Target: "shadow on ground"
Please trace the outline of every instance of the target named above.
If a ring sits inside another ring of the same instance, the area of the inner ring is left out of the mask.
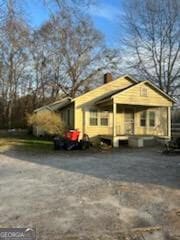
[[[87,152],[79,151],[63,152],[65,151],[43,153],[24,151],[7,151],[4,155],[15,158],[19,160],[36,163],[36,164],[45,165],[55,168],[87,175],[93,176],[98,178],[118,181],[122,181],[145,184],[155,184],[162,185],[173,188],[180,188],[180,156],[176,155],[170,156],[163,155],[158,149],[130,149],[125,149],[112,150],[111,152],[97,153],[89,151]]]

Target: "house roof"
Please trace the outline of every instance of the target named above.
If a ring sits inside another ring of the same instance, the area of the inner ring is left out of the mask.
[[[52,111],[52,110],[48,105],[44,105],[46,106],[43,106],[34,110],[35,113],[41,111],[45,110],[46,109]]]
[[[104,87],[105,85],[107,87],[111,85],[112,83],[113,82],[120,79],[121,78],[125,78],[132,82],[133,84],[133,85],[137,83],[138,83],[138,81],[134,79],[134,78],[129,75],[124,75],[120,77],[119,77],[116,79],[112,81],[105,84],[103,84],[100,86],[85,93],[81,95],[76,97],[73,99],[72,100],[72,101],[76,101],[76,100],[84,95],[88,94],[90,92],[97,91],[95,90],[100,89]]]
[[[135,79],[128,75],[124,75],[113,81],[115,81],[120,78],[125,78],[131,81],[133,84],[125,88],[121,89],[113,90],[108,93],[110,94],[106,94],[106,97],[102,96],[102,98],[97,101],[96,104],[98,104],[111,100],[117,95],[123,92],[123,93],[136,86],[141,84],[145,84],[145,83],[149,85],[154,89],[160,93],[169,100],[175,103],[176,101],[167,94],[157,87],[151,82],[147,80],[143,81],[136,81]],[[108,86],[108,85],[110,86],[112,82],[111,82],[104,84],[90,91],[75,98],[67,97],[63,99],[56,101],[52,103],[39,108],[33,111],[36,112],[41,111],[46,109],[51,111],[55,111],[61,108],[63,108],[70,104],[70,103],[75,101],[80,97],[87,94],[87,93],[92,92],[96,90],[104,87],[104,85]]]
[[[63,99],[55,102],[49,105],[52,110],[59,110],[57,109],[62,108],[70,104],[72,99],[71,97],[67,97]]]
[[[55,111],[59,109],[60,108],[62,108],[70,104],[72,99],[73,98],[67,97],[66,98],[56,101],[50,104],[46,105],[34,110],[35,113],[41,111],[45,110],[46,109],[51,111]]]
[[[54,111],[58,109],[62,108],[66,106],[80,97],[92,91],[94,91],[98,89],[99,88],[103,88],[105,85],[104,84],[94,89],[90,90],[90,91],[79,96],[75,98],[65,97],[67,98],[62,99],[47,105],[41,107],[34,110],[34,112],[37,112],[42,111],[46,109],[52,111]],[[126,75],[122,76],[112,81],[115,81],[120,78],[125,78],[131,81],[132,83],[136,84],[137,82],[134,78],[129,75]],[[114,94],[120,91],[121,90],[114,90],[116,91],[111,91],[110,94]],[[108,82],[110,83],[106,83],[106,86],[111,85],[112,82]],[[108,95],[109,97],[109,94]],[[107,95],[106,96],[107,98]]]
[[[120,93],[126,90],[127,89],[128,89],[138,84],[135,84],[131,85],[125,88],[116,90],[114,91],[112,91],[104,97],[100,99],[95,103],[98,104],[105,101],[110,100],[111,100],[114,95],[115,97],[115,95]]]
[[[159,92],[165,97],[169,100],[173,102],[174,104],[176,101],[163,91],[159,88],[154,85],[154,84],[147,80],[144,81],[142,81],[127,87],[123,89],[121,89],[115,93],[113,93],[108,96],[97,101],[96,104],[98,104],[112,100],[114,97],[123,92],[124,93],[127,89],[127,91],[132,88],[138,85],[144,84],[146,83],[148,84],[157,91]]]

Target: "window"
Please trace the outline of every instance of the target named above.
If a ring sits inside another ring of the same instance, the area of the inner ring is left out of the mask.
[[[145,127],[146,125],[146,111],[142,111],[144,112],[141,112],[140,119],[140,125],[141,127]]]
[[[140,96],[145,97],[147,97],[147,88],[143,87],[141,87],[140,90]]]
[[[98,124],[98,114],[97,110],[90,110],[90,126],[97,126]]]
[[[147,126],[147,122],[148,124],[148,126],[151,127],[155,127],[155,124],[156,120],[155,122],[156,115],[154,111],[149,111],[145,112],[147,111],[142,111],[140,117],[140,126],[143,127]]]
[[[102,111],[104,112],[100,112],[100,125],[103,126],[108,126],[109,122],[109,115],[108,111]]]
[[[90,110],[90,117],[89,122],[90,126],[108,126],[109,124],[109,112],[107,111],[101,111],[103,112],[95,110]]]
[[[154,111],[150,111],[149,114],[149,125],[150,127],[154,127],[155,125],[155,112]]]

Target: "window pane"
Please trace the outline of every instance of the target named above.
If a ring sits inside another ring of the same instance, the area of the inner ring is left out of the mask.
[[[100,125],[104,126],[108,126],[109,116],[109,112],[107,111],[102,111],[104,112],[100,112]]]
[[[150,119],[149,125],[152,127],[156,126],[155,125],[155,123],[154,119]]]
[[[101,125],[104,126],[108,126],[108,118],[101,118]]]
[[[145,119],[141,119],[140,124],[140,125],[144,127],[145,125],[146,127],[146,120]]]
[[[144,118],[145,120],[146,116],[146,111],[142,111],[144,112],[141,112],[141,118]]]
[[[108,118],[109,112],[107,111],[102,111],[104,112],[100,112],[100,117],[103,118]]]
[[[146,125],[146,111],[142,111],[144,112],[141,112],[140,119],[140,126],[145,127]]]
[[[150,119],[154,119],[155,117],[155,112],[149,112],[149,117]]]
[[[94,110],[90,112],[90,118],[97,118],[97,111]]]
[[[149,126],[154,127],[155,125],[155,112],[149,112]]]
[[[93,126],[97,126],[98,124],[98,115],[96,110],[91,110],[90,113],[90,125]]]
[[[90,125],[93,126],[97,126],[98,122],[98,119],[96,118],[90,118]]]

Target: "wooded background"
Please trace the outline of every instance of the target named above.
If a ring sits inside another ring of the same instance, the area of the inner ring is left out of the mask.
[[[101,84],[102,80],[103,74],[107,72],[112,72],[114,77],[123,74],[132,74],[137,78],[150,80],[167,93],[179,100],[180,92],[180,4],[180,0],[124,0],[123,13],[121,8],[121,18],[118,19],[121,32],[119,39],[119,46],[115,49],[106,46],[103,34],[95,28],[88,11],[91,4],[96,4],[95,1],[69,1],[58,0],[44,1],[44,5],[49,9],[49,4],[53,2],[56,6],[56,11],[49,10],[49,19],[38,28],[33,28],[28,22],[27,14],[24,7],[27,1],[15,0],[0,0],[0,128],[26,128],[26,113],[32,113],[34,109],[58,99],[68,96],[74,97],[83,93]]]

